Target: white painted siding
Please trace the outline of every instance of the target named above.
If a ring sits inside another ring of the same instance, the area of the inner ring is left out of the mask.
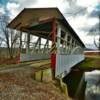
[[[56,71],[55,76],[63,74],[65,71],[69,72],[71,68],[72,67],[77,64],[83,60],[84,60],[84,55],[83,54],[71,55],[65,55],[57,54],[56,57]]]

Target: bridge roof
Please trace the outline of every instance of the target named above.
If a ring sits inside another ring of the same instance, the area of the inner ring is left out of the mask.
[[[47,38],[47,37],[49,34],[51,32],[53,19],[56,19],[64,24],[64,25],[77,40],[81,43],[84,48],[86,46],[83,43],[72,28],[69,24],[65,18],[59,10],[58,8],[26,8],[22,10],[8,25],[9,28],[19,30],[25,32],[29,32],[33,34],[34,35],[44,37],[42,38]]]

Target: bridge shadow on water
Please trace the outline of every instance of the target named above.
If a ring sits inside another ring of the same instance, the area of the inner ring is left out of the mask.
[[[95,70],[87,72],[82,71],[78,70],[72,70],[68,75],[63,78],[63,83],[64,81],[67,85],[68,91],[69,96],[73,98],[75,100],[100,100],[100,70]]]
[[[63,82],[67,84],[68,92],[69,96],[77,100],[84,100],[85,94],[86,83],[84,79],[84,72],[77,70],[72,70],[68,75],[63,78]]]

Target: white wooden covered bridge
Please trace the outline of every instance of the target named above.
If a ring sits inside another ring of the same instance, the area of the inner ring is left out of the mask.
[[[67,21],[58,8],[25,8],[20,14],[16,16],[14,20],[11,21],[8,25],[9,28],[14,29],[21,31],[20,34],[20,62],[25,61],[46,59],[50,59],[51,63],[51,68],[52,70],[55,74],[55,76],[68,73],[72,67],[83,60],[84,60],[84,53],[83,55],[84,48],[85,46],[72,28],[68,23]],[[22,33],[25,32],[27,33],[27,38],[26,45],[25,50],[26,48],[26,52],[22,53],[24,46],[23,48]],[[39,38],[32,44],[30,41],[30,39],[33,34]],[[43,41],[42,42],[43,37],[47,41],[43,44],[42,45]]]

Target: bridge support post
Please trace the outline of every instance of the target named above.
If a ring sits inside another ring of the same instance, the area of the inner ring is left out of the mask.
[[[20,31],[20,43],[18,51],[17,59],[17,63],[20,63],[20,55],[22,48],[22,31]]]
[[[22,45],[22,32],[20,32],[20,47],[19,48],[21,53]]]
[[[51,62],[52,74],[52,78],[55,79],[55,74],[56,60],[56,21],[54,20],[52,25],[52,29],[51,36],[52,41],[51,54]]]
[[[61,38],[60,40],[61,36],[61,28],[59,24],[57,27],[57,38],[58,36],[57,41],[57,54],[60,54],[60,50]]]
[[[40,53],[41,49],[41,36],[39,39],[39,44],[38,53]]]
[[[30,33],[28,33],[27,36],[27,42],[26,53],[29,53],[30,45]]]

